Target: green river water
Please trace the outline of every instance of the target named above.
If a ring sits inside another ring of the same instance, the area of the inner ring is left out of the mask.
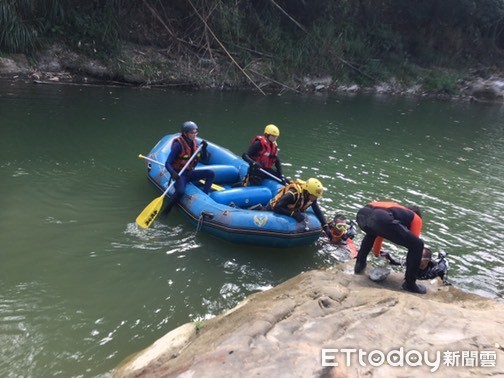
[[[394,200],[404,203],[417,203],[424,211],[423,239],[434,252],[446,251],[450,262],[449,279],[456,287],[491,298],[503,299],[504,127],[504,106],[404,98],[322,95],[263,96],[251,93],[188,92],[111,87],[88,87],[0,82],[0,351],[0,377],[104,377],[127,356],[147,346],[171,330],[187,322],[210,317],[235,306],[249,294],[272,287],[303,271],[331,266],[349,258],[346,249],[319,241],[313,245],[292,249],[272,249],[230,244],[199,232],[175,211],[148,230],[140,230],[133,221],[144,207],[159,195],[147,181],[143,162],[136,156],[147,153],[163,135],[179,131],[182,121],[193,120],[200,126],[200,136],[242,155],[254,135],[260,134],[268,122],[280,127],[279,146],[286,176],[303,178],[318,177],[327,189],[320,203],[329,218],[339,210],[353,219],[357,210],[371,200]],[[399,258],[404,258],[405,250],[389,244],[385,247]],[[360,231],[356,238],[357,245],[363,236]]]

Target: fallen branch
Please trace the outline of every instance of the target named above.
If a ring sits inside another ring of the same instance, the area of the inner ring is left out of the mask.
[[[292,17],[281,7],[273,0],[270,0],[272,4],[276,7],[286,16],[296,25],[304,32],[307,34],[309,34],[307,30]]]
[[[298,93],[302,93],[302,92],[294,88],[293,88],[266,76],[254,70],[250,69],[249,70],[249,71],[262,77],[265,79],[270,81],[285,88],[295,92]]]
[[[163,20],[156,10],[146,1],[148,0],[143,0],[144,5],[149,9],[152,14],[161,24],[175,41],[180,42],[185,44],[187,42],[183,40],[176,36],[174,32],[171,29]]]
[[[309,36],[314,39],[312,35],[298,22],[273,0],[270,0],[273,5],[277,8],[286,16],[297,26],[304,32]],[[339,56],[339,55],[335,54],[335,55],[338,60],[352,69],[358,72],[362,75],[374,81],[376,79],[372,77],[359,69],[349,62]]]
[[[203,23],[205,27],[219,45],[230,59],[234,65],[236,65],[239,69],[250,82],[264,95],[266,95],[262,90],[245,71],[236,61],[221,42],[220,41],[210,28],[207,23],[190,0],[188,0],[189,3],[197,15]]]

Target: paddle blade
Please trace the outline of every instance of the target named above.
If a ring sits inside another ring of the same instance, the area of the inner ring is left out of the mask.
[[[163,203],[164,196],[163,195],[153,200],[149,205],[148,204],[145,208],[138,216],[136,219],[136,223],[141,227],[145,229],[150,227],[153,222],[161,210]]]
[[[347,246],[350,252],[350,257],[352,258],[356,258],[358,253],[354,243],[352,239],[350,239],[350,238],[346,240]]]

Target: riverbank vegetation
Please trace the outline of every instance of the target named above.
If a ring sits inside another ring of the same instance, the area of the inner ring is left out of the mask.
[[[196,68],[199,76],[192,79],[205,85],[217,71],[232,85],[256,85],[261,78],[287,86],[306,77],[330,77],[341,85],[353,83],[368,86],[392,79],[406,84],[418,82],[434,91],[453,93],[457,82],[472,69],[490,72],[502,63],[504,47],[504,0],[387,0],[383,1],[361,0],[252,0],[142,0],[137,1],[115,0],[0,0],[0,54],[24,53],[34,57],[40,49],[56,43],[126,72],[140,69],[150,82],[166,82],[167,77],[157,63],[143,62],[140,68],[127,61],[124,55],[125,46],[130,43],[154,47],[157,51],[175,62],[182,59]]]

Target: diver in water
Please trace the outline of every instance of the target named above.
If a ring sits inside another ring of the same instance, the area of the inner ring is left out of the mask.
[[[341,244],[346,246],[349,251],[351,259],[357,257],[357,251],[355,246],[353,240],[357,233],[356,228],[356,223],[351,220],[347,220],[345,216],[339,213],[334,216],[333,221],[329,222],[325,225],[329,227],[329,231],[332,236],[329,240],[331,244]]]
[[[432,279],[438,277],[440,277],[445,285],[450,285],[447,281],[447,273],[449,265],[446,257],[446,253],[439,252],[437,261],[432,258],[432,251],[428,248],[424,248],[423,251],[422,258],[417,275],[417,279],[424,280]]]
[[[428,280],[440,277],[444,285],[451,285],[447,280],[447,274],[449,266],[448,260],[446,258],[447,254],[443,252],[439,252],[437,260],[433,258],[431,249],[427,248],[423,248],[422,257],[416,277],[419,280]],[[380,257],[384,258],[388,261],[390,265],[400,266],[403,265],[392,257],[389,252],[381,251],[380,253]]]
[[[353,239],[356,235],[356,230],[355,225],[356,225],[354,221],[348,221],[344,215],[337,213],[332,221],[328,223],[330,233],[332,234],[332,238],[330,242],[333,244],[337,244],[343,241],[344,242],[349,239]]]

